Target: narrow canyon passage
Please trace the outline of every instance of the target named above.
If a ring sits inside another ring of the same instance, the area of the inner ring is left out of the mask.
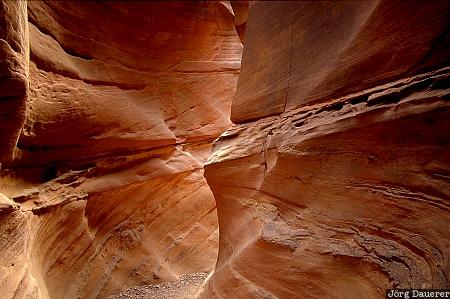
[[[0,0],[0,164],[0,293],[2,298],[365,298],[383,299],[388,289],[450,289],[450,148],[449,144],[450,4],[449,0],[295,1],[28,1]]]
[[[4,41],[2,67],[2,76],[8,79],[1,87],[2,112],[10,112],[1,122],[9,122],[2,139],[9,140],[10,146],[2,156],[1,189],[1,288],[2,298],[103,298],[134,286],[158,284],[175,281],[186,274],[204,275],[212,271],[217,260],[218,242],[218,224],[214,198],[203,175],[203,166],[209,154],[212,142],[231,125],[229,115],[240,68],[242,44],[234,24],[234,12],[229,4],[216,2],[177,2],[11,1],[1,1]],[[4,105],[10,99],[21,111],[20,115]]]

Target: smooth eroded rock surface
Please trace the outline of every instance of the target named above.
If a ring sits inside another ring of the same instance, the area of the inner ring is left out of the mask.
[[[450,259],[450,170],[449,37],[448,33],[449,1],[407,1],[387,0],[359,1],[22,1],[0,0],[0,293],[3,298],[132,298],[136,297],[261,298],[384,298],[387,288],[449,288]]]
[[[234,126],[220,137],[206,167],[206,177],[216,199],[219,219],[220,235],[219,259],[215,272],[201,292],[202,298],[384,298],[387,288],[449,288],[449,256],[450,248],[449,163],[450,151],[448,138],[450,113],[448,82],[450,71],[446,69],[401,81],[311,107],[294,109],[278,116],[269,117],[251,123]]]
[[[262,1],[250,3],[241,73],[232,106],[231,118],[236,124],[215,141],[212,153],[205,168],[205,176],[216,200],[220,230],[219,255],[216,269],[199,292],[200,298],[383,298],[387,288],[448,288],[450,268],[450,208],[449,203],[450,151],[448,134],[450,130],[448,44],[448,2],[417,1],[413,4],[399,1]]]
[[[229,117],[230,101],[234,93],[240,66],[240,57],[242,46],[234,28],[233,15],[218,3],[172,2],[72,2],[36,2],[29,2],[30,38],[32,62],[30,66],[31,86],[31,106],[19,144],[21,154],[16,164],[45,163],[70,160],[127,151],[135,151],[188,142],[215,138],[230,125]],[[69,134],[63,133],[71,126],[77,129]]]
[[[278,114],[296,107],[315,102],[324,101],[369,88],[431,69],[436,66],[443,66],[449,63],[448,31],[449,1],[416,1],[412,4],[402,1],[376,0],[378,1],[262,1],[253,3],[250,9],[244,46],[243,60],[244,64],[233,103],[231,119],[236,123],[246,122],[268,116]]]
[[[184,274],[210,272],[215,265],[218,247],[218,225],[214,198],[203,176],[203,166],[209,154],[212,141],[231,125],[229,118],[231,105],[239,73],[242,45],[235,28],[233,10],[224,2],[160,2],[130,1],[126,2],[66,1],[11,1],[2,2],[1,31],[0,41],[4,41],[7,58],[1,66],[5,84],[0,82],[0,106],[12,102],[22,114],[2,108],[1,136],[7,146],[1,148],[9,158],[1,171],[0,187],[1,277],[0,292],[7,298],[100,298],[121,292],[133,286],[159,284],[175,281]]]

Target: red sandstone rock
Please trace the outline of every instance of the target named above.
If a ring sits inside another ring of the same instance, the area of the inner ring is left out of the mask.
[[[34,1],[20,2],[0,0],[0,41],[2,48],[0,95],[0,136],[7,146],[1,148],[0,191],[0,293],[7,298],[101,298],[141,284],[163,285],[187,273],[209,272],[217,265],[198,295],[202,298],[384,298],[385,288],[449,288],[449,159],[448,46],[448,1],[335,1],[209,2],[165,1],[155,2]],[[233,103],[242,47],[239,38],[245,41],[243,68]],[[235,124],[212,143],[230,124],[230,107]]]
[[[379,1],[265,1],[255,2],[250,9],[243,61],[246,66],[242,70],[233,103],[231,119],[236,123],[245,122],[280,113],[299,106],[327,100],[369,88],[440,66],[449,64],[450,53],[447,45],[448,35],[449,1],[416,1],[412,4],[404,1],[379,0]]]
[[[188,272],[211,272],[216,261],[218,244],[218,226],[214,199],[203,175],[203,165],[209,153],[212,141],[231,125],[229,118],[231,103],[239,72],[242,46],[234,26],[232,12],[217,2],[114,2],[75,1],[19,2],[2,1],[2,10],[7,12],[0,20],[7,25],[0,30],[0,38],[13,48],[0,66],[6,83],[0,86],[0,98],[14,96],[14,105],[23,110],[29,83],[26,120],[19,114],[1,118],[0,136],[6,140],[5,157],[0,183],[0,227],[2,256],[0,292],[7,298],[19,297],[54,298],[96,298],[119,292],[135,285],[160,283],[174,280]],[[30,63],[28,53],[28,40],[30,45]],[[17,88],[10,84],[18,81]]]
[[[341,1],[328,3],[313,1],[281,2],[255,2],[250,8],[243,58],[243,66],[232,108],[232,120],[241,123],[228,130],[214,143],[205,174],[217,202],[220,232],[219,258],[215,271],[200,293],[200,298],[384,298],[386,288],[448,288],[450,232],[447,224],[450,220],[448,202],[450,153],[447,140],[449,131],[448,68],[414,77],[410,75],[448,64],[447,31],[448,3],[385,1],[359,2]]]
[[[31,66],[31,92],[33,104],[18,146],[24,151],[15,163],[22,164],[70,160],[115,152],[136,151],[178,143],[214,139],[230,125],[229,117],[230,99],[234,94],[240,63],[241,44],[236,34],[231,13],[223,10],[218,3],[162,2],[107,3],[85,2],[36,2],[29,2],[31,51],[33,62]],[[70,124],[78,129],[69,135],[63,133]],[[107,22],[111,18],[117,18],[118,22]]]
[[[205,175],[216,200],[220,231],[219,256],[215,271],[199,294],[201,298],[384,298],[387,288],[448,288],[450,268],[449,190],[450,152],[448,141],[450,112],[448,100],[449,67],[438,69],[448,64],[449,52],[445,45],[447,34],[448,2],[417,2],[413,5],[399,1],[323,2],[313,1],[279,2],[256,2],[250,7],[241,73],[232,106],[232,120],[239,123],[228,130],[213,145],[213,151],[205,168]]]
[[[214,150],[205,168],[205,175],[216,199],[220,231],[219,259],[214,273],[201,292],[201,298],[384,298],[387,288],[448,288],[450,267],[449,256],[450,241],[449,182],[450,149],[448,143],[450,112],[448,82],[450,73],[447,69],[411,78],[311,107],[297,108],[277,116],[235,126],[222,135],[214,145]]]

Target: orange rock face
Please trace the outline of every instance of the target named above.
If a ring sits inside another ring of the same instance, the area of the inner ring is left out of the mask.
[[[415,1],[414,5],[401,1],[380,0],[382,1],[276,1],[262,1],[251,6],[242,62],[246,66],[242,70],[237,91],[233,103],[231,119],[235,122],[245,122],[280,113],[302,105],[339,97],[448,64],[450,55],[447,43],[448,37],[448,21],[449,1]]]
[[[31,67],[31,95],[33,103],[19,145],[23,153],[21,157],[27,164],[36,159],[40,161],[71,160],[116,152],[121,153],[215,138],[230,125],[229,117],[230,99],[234,94],[240,63],[241,44],[236,34],[231,13],[217,3],[195,4],[187,2],[135,3],[114,2],[108,3],[85,2],[81,4],[70,1],[63,3],[29,2],[31,51],[33,61]],[[78,128],[74,133],[63,134],[68,126]],[[86,20],[99,20],[94,23]],[[107,21],[116,18],[116,22]]]
[[[218,244],[218,225],[214,198],[203,176],[203,165],[208,156],[212,141],[231,125],[229,118],[231,105],[239,73],[242,45],[235,29],[233,11],[222,2],[79,2],[69,1],[37,2],[15,2],[3,0],[1,39],[6,57],[0,66],[4,79],[0,89],[2,121],[0,135],[7,146],[2,148],[0,220],[1,248],[5,254],[0,258],[1,276],[0,292],[8,298],[94,298],[107,296],[135,285],[159,283],[176,279],[183,273],[210,272],[216,263]]]
[[[0,0],[0,219],[0,293],[2,298],[105,298],[134,286],[156,285],[183,277],[209,277],[196,295],[201,298],[382,298],[388,288],[450,288],[450,255],[450,150],[448,135],[450,131],[448,22],[450,10],[449,1],[226,1],[24,1]]]
[[[448,52],[444,45],[448,32],[448,2],[416,2],[412,5],[399,1],[341,1],[326,3],[316,1],[262,2],[250,5],[241,74],[232,107],[232,120],[238,122],[216,141],[204,172],[217,204],[220,232],[219,258],[215,271],[201,291],[201,298],[384,298],[387,288],[449,288],[450,228],[449,200],[450,150],[447,136],[450,130],[449,81]]]

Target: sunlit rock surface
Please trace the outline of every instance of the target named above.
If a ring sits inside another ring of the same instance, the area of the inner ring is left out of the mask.
[[[231,13],[217,3],[173,2],[155,2],[151,3],[133,2],[35,2],[29,2],[30,40],[32,63],[30,67],[32,105],[18,147],[24,150],[20,160],[38,160],[44,162],[59,160],[71,160],[116,152],[135,151],[187,142],[213,139],[230,125],[229,117],[230,99],[234,94],[240,64],[241,44],[235,30]],[[78,129],[71,134],[63,134],[68,125]]]
[[[450,217],[449,70],[449,1],[110,1],[22,1],[0,0],[0,166],[0,293],[2,298],[103,298],[142,285],[162,286],[187,274],[212,272],[196,296],[203,298],[384,298],[386,288],[449,288]]]
[[[203,166],[209,154],[212,141],[231,125],[229,115],[240,67],[242,45],[235,28],[233,10],[222,2],[171,2],[17,1],[3,0],[2,5],[0,40],[5,58],[1,63],[0,103],[1,111],[2,165],[0,185],[0,246],[2,253],[0,260],[0,292],[3,298],[93,298],[108,296],[136,285],[160,283],[174,280],[186,273],[208,272],[213,269],[217,258],[218,228],[214,198],[203,176]]]
[[[263,2],[250,4],[241,74],[232,107],[232,120],[238,122],[216,141],[205,169],[205,175],[216,200],[220,227],[219,257],[216,269],[200,292],[200,298],[385,298],[385,290],[389,288],[448,288],[450,268],[450,192],[450,151],[448,135],[450,128],[448,46],[448,2],[417,1],[413,4],[400,1],[338,1],[330,3],[315,1]]]

